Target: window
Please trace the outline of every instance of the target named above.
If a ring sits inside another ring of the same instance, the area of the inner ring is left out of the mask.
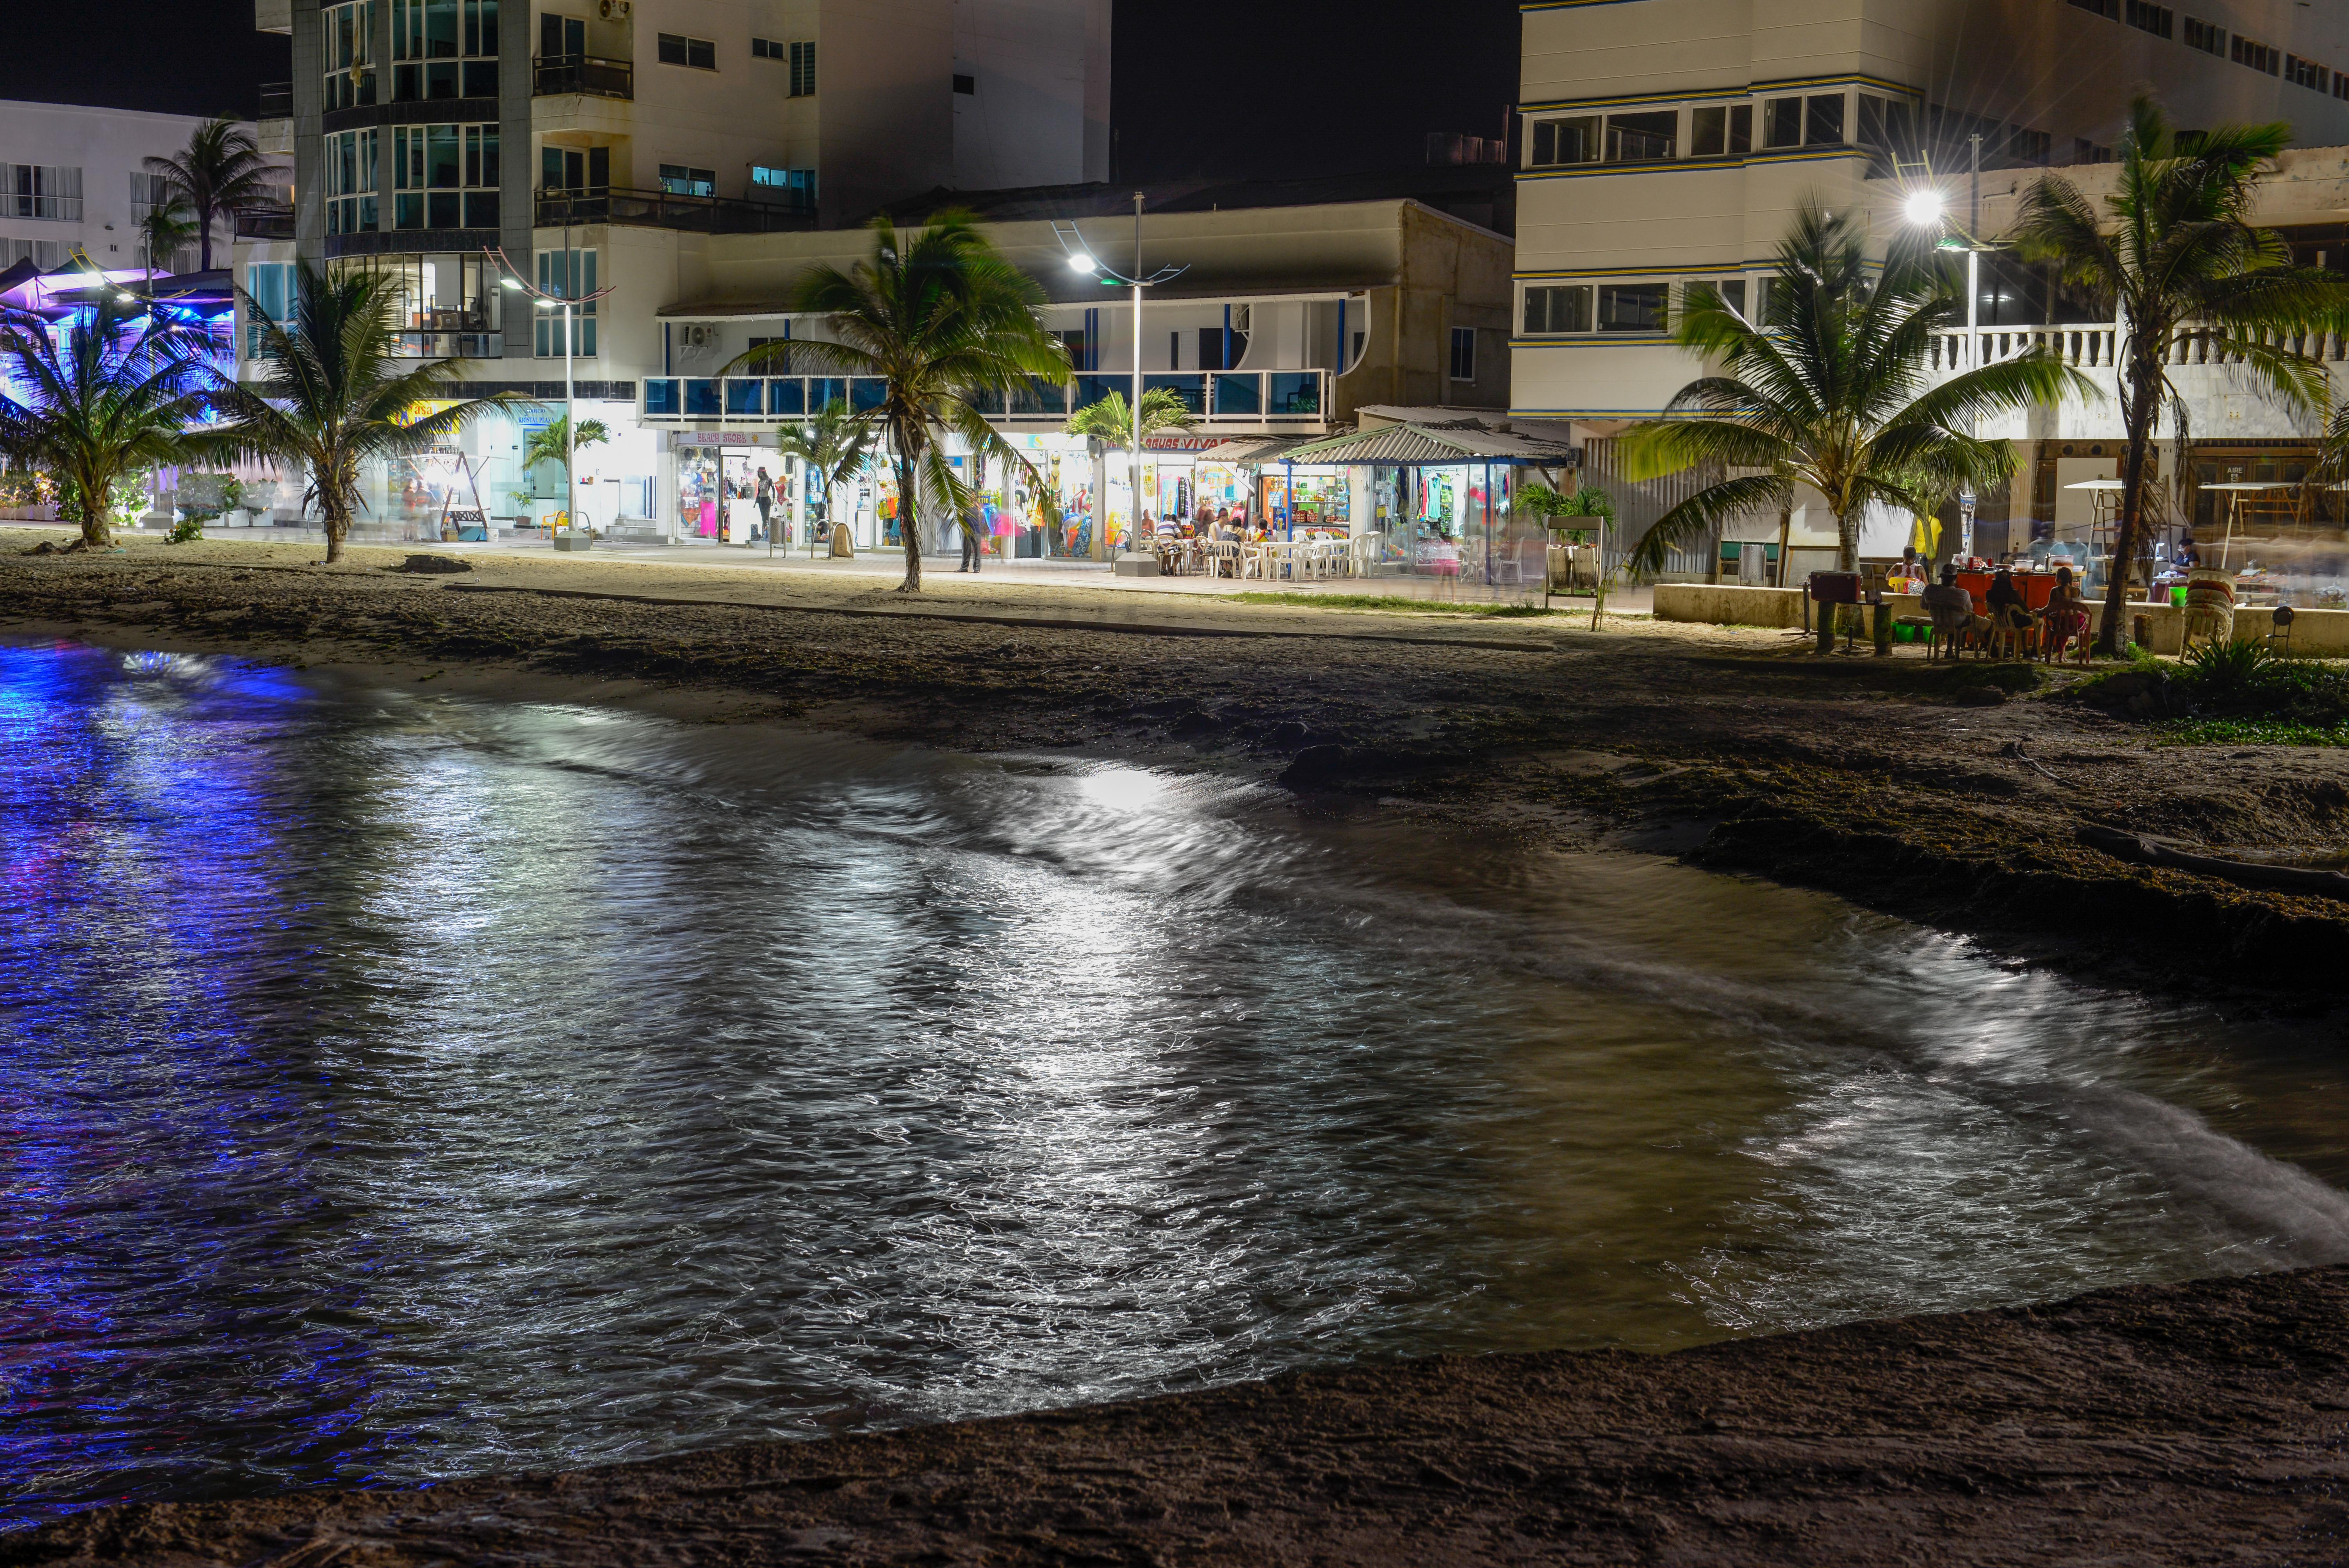
[[[603,146],[582,150],[555,147],[542,147],[542,190],[574,195],[601,195],[608,191],[610,149]]]
[[[1535,166],[1569,165],[1597,161],[1599,156],[1601,122],[1597,116],[1536,122],[1533,128],[1531,163]]]
[[[1805,140],[1814,145],[1839,144],[1845,141],[1845,97],[1840,94],[1810,97],[1806,101]]]
[[[1752,145],[1753,108],[1749,104],[1723,107],[1700,108],[1691,110],[1691,152],[1693,157],[1743,157],[1750,152]]]
[[[294,263],[258,263],[248,266],[245,288],[254,305],[268,318],[266,322],[247,313],[245,340],[247,359],[258,356],[261,338],[268,324],[286,321],[292,304]]]
[[[1527,335],[1556,333],[1578,333],[1591,330],[1591,289],[1588,284],[1559,287],[1545,286],[1529,287],[1526,290],[1525,329]]]
[[[2292,55],[2286,55],[2283,74],[2287,80],[2319,92],[2330,92],[2333,74],[2328,67]]]
[[[2119,0],[2068,0],[2072,5],[2111,19],[2118,19],[2119,10]]]
[[[750,41],[751,55],[755,58],[770,59],[781,61],[788,57],[784,44],[754,36]]]
[[[171,188],[164,176],[142,171],[133,171],[129,175],[130,198],[135,216],[143,217],[147,214],[140,209],[150,209],[166,204],[172,199]]]
[[[2349,74],[2335,73],[2333,87],[2333,97],[2349,101]]]
[[[1723,305],[1743,316],[1746,311],[1747,284],[1744,278],[1719,281],[1713,285]]]
[[[578,300],[597,290],[597,252],[592,249],[539,253],[537,259],[538,288],[556,297]],[[536,356],[559,358],[564,356],[562,308],[533,310],[535,333],[534,350]],[[573,354],[590,358],[597,355],[597,302],[588,301],[573,307]]]
[[[1601,332],[1629,332],[1659,333],[1667,330],[1669,311],[1669,285],[1661,283],[1603,284],[1597,286],[1597,329]]]
[[[75,246],[65,241],[11,239],[0,236],[0,271],[28,261],[43,272],[54,271],[66,265],[71,257]]]
[[[790,97],[798,98],[814,96],[816,92],[816,43],[811,40],[792,42],[789,46]]]
[[[2184,20],[2184,41],[2187,46],[2216,56],[2224,56],[2227,51],[2227,34],[2226,29],[2189,15]]]
[[[2270,46],[2237,34],[2231,40],[2230,57],[2234,62],[2271,75],[2280,74],[2282,57],[2280,52]]]
[[[2114,150],[2084,138],[2075,138],[2073,162],[2078,165],[2102,164],[2115,161]]]
[[[393,128],[394,228],[398,230],[492,229],[499,225],[500,130],[498,125],[451,125],[409,126]]]
[[[1803,100],[1797,98],[1767,99],[1763,104],[1764,146],[1769,149],[1791,148],[1800,145],[1803,121]]]
[[[0,215],[20,218],[78,222],[83,219],[82,169],[76,167],[0,164]]]
[[[2123,18],[2127,25],[2167,39],[2174,37],[2174,14],[2169,8],[2143,0],[2126,0]]]
[[[716,176],[714,170],[666,164],[659,165],[659,183],[664,191],[672,194],[705,198],[714,198]]]
[[[976,78],[974,75],[956,73],[952,78],[952,92],[959,96],[975,96],[977,91],[976,85]]]
[[[816,207],[817,178],[815,170],[771,168],[753,165],[750,170],[750,195],[752,200],[774,202],[797,211],[813,211]]]
[[[2044,166],[2051,161],[2053,140],[2051,133],[2034,130],[2018,126],[2011,129],[2007,143],[2007,158],[2012,164],[2022,166]]]
[[[1870,168],[1871,176],[1883,177],[1894,173],[1896,163],[1919,161],[1920,151],[1917,139],[1914,106],[1907,101],[1861,94],[1858,99],[1857,142],[1876,154]]]
[[[1476,378],[1476,334],[1474,328],[1453,327],[1450,334],[1450,379],[1456,382],[1474,382]]]
[[[326,5],[320,10],[325,72],[324,108],[328,110],[374,105],[377,99],[372,52],[378,0],[353,0],[349,3]]]
[[[657,35],[657,57],[660,63],[685,66],[693,68],[716,70],[715,46],[712,41],[664,33]]]
[[[1677,111],[1664,111],[1608,116],[1606,137],[1606,160],[1611,162],[1671,160],[1676,154],[1679,117]]]
[[[378,228],[378,170],[380,131],[373,129],[326,135],[322,139],[325,163],[327,231],[330,235],[373,232]]]
[[[498,0],[391,0],[395,99],[406,101],[495,97],[497,92]]]

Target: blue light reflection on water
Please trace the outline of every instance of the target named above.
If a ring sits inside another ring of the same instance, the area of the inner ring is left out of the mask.
[[[1615,1343],[1647,1345],[2349,1255],[2344,1075],[2324,1041],[2267,1027],[2249,1051],[2225,1019],[2000,969],[1958,944],[1817,898],[1624,857],[1546,857],[1444,835],[1299,822],[1258,792],[1124,768],[975,760],[566,707],[473,703],[311,681],[233,662],[55,646],[0,654],[0,1485],[17,1521],[93,1501],[596,1462],[726,1440],[1113,1398],[1356,1355]]]

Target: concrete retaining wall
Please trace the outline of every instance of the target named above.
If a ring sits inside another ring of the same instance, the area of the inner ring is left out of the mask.
[[[1659,582],[1654,588],[1653,613],[1655,620],[1770,627],[1799,628],[1803,624],[1803,589]]]

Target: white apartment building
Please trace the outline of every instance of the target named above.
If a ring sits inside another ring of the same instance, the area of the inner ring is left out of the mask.
[[[81,253],[103,269],[133,269],[147,266],[139,226],[161,193],[144,160],[179,153],[202,121],[197,118],[64,104],[0,101],[0,271],[24,260],[51,271]],[[181,255],[156,258],[158,271],[181,272],[195,265],[193,245]],[[232,238],[225,222],[215,232],[214,263],[225,265]]]
[[[1702,368],[1668,341],[1671,313],[1686,284],[1714,283],[1733,301],[1759,296],[1773,253],[1800,202],[1868,211],[1880,233],[1900,222],[1905,191],[1927,178],[1948,195],[1957,219],[1972,222],[1976,148],[1982,170],[1979,232],[1993,242],[2012,220],[2014,192],[2054,164],[2091,181],[2116,142],[2132,96],[2149,89],[2180,128],[2283,119],[2307,149],[2349,144],[2349,6],[2252,0],[1537,0],[1524,6],[1523,101],[1513,415],[1568,423],[1603,465],[1607,437],[1660,408]],[[2018,420],[2024,478],[2011,497],[1983,498],[1985,521],[2012,521],[2016,542],[2089,502],[2061,486],[2108,471],[2116,403]],[[2013,350],[2028,327],[2091,353],[2093,329],[2033,270],[1994,258],[1983,270],[1978,317]],[[2349,212],[2313,194],[2281,191],[2268,203],[2308,260],[2349,270]],[[2217,385],[2198,434],[2292,443],[2310,433],[2283,429]],[[1806,542],[1826,542],[1831,525],[1817,516]]]
[[[292,237],[239,247],[239,282],[273,311],[285,300],[294,263],[376,266],[402,280],[409,354],[465,362],[460,392],[562,396],[565,342],[560,317],[499,286],[508,265],[534,286],[584,299],[570,335],[582,413],[622,432],[595,460],[619,482],[594,491],[606,515],[642,516],[654,506],[655,445],[635,422],[640,378],[663,368],[656,312],[678,298],[691,239],[854,226],[881,205],[926,191],[1102,180],[1108,174],[1110,0],[255,0],[258,26],[291,35],[295,79],[264,94],[264,142],[291,151],[297,193]],[[501,421],[466,439],[511,492],[525,483],[511,470],[523,434]]]

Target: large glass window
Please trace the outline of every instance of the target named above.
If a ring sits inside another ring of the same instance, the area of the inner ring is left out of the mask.
[[[814,169],[795,170],[753,165],[750,170],[750,195],[753,200],[774,202],[796,211],[813,211],[816,207],[817,172]]]
[[[84,218],[83,170],[79,167],[0,164],[0,213],[18,218],[78,222]]]
[[[450,124],[394,128],[394,227],[403,230],[498,227],[499,126]]]
[[[658,173],[661,189],[667,193],[691,197],[710,198],[715,196],[716,174],[714,170],[677,165],[660,164]]]
[[[1606,160],[1611,162],[1670,160],[1676,156],[1679,116],[1675,110],[1611,115],[1607,121]]]
[[[289,317],[294,290],[294,264],[290,263],[256,263],[248,266],[245,288],[253,308],[239,307],[246,320],[245,357],[252,358],[258,356],[262,337],[270,323],[283,325]]]
[[[1597,327],[1599,332],[1631,332],[1660,333],[1667,330],[1669,309],[1669,285],[1661,282],[1632,284],[1603,284],[1597,285]]]
[[[1597,115],[1535,122],[1529,160],[1533,166],[1565,165],[1597,161],[1600,155],[1600,119]]]
[[[324,108],[329,110],[375,105],[377,99],[373,46],[378,0],[349,0],[321,8],[323,52],[325,63]]]
[[[373,232],[378,228],[378,171],[380,131],[373,129],[331,134],[322,139],[325,155],[327,231],[330,235]]]
[[[590,248],[540,253],[537,257],[538,288],[561,298],[579,300],[597,290],[597,252]],[[536,310],[534,353],[539,357],[563,357],[564,353],[563,328],[564,312],[559,308]],[[597,301],[586,301],[573,307],[573,354],[590,358],[597,355]]]
[[[499,0],[392,0],[395,98],[410,101],[494,97],[498,91],[496,57],[499,51]]]
[[[1753,108],[1749,105],[1700,107],[1691,111],[1691,150],[1693,157],[1742,157],[1752,151]]]
[[[1527,335],[1587,332],[1591,329],[1591,289],[1588,285],[1527,287],[1523,326]]]
[[[1793,148],[1801,145],[1804,101],[1798,98],[1765,99],[1763,105],[1764,145],[1769,149]]]

